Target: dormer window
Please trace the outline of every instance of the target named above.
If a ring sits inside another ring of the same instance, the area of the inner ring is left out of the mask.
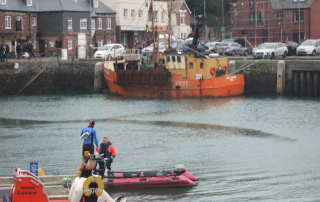
[[[98,0],[93,0],[93,6],[94,8],[98,8]]]
[[[6,5],[6,0],[1,0],[0,3],[2,5]]]
[[[32,0],[28,0],[26,1],[27,5],[28,6],[32,6]]]

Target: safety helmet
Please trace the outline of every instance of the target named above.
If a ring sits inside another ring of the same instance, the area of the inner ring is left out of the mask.
[[[90,120],[88,124],[88,127],[92,127],[93,128],[95,124],[95,121],[94,120]]]

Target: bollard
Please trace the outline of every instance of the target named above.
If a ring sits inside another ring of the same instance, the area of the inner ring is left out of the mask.
[[[282,60],[277,63],[277,95],[280,96],[284,95],[285,89],[285,61]]]

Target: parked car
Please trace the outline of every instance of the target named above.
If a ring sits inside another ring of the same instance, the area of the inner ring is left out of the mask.
[[[308,39],[310,40],[305,40],[305,41],[301,43],[301,45],[297,47],[296,54],[299,55],[309,55],[314,56],[318,54],[320,54],[320,40],[312,39]]]
[[[209,42],[205,44],[209,49],[209,51],[216,53],[217,51],[217,46],[221,43],[219,42]]]
[[[296,42],[290,41],[284,41],[281,43],[285,44],[288,50],[288,56],[291,56],[296,54],[296,50],[298,45]]]
[[[260,49],[261,47],[264,43],[259,44],[257,47],[252,48],[252,52],[254,52],[256,50]]]
[[[287,56],[288,50],[284,43],[264,43],[261,47],[253,52],[253,57],[256,58],[268,58],[273,59],[276,57],[281,56],[284,58]]]
[[[239,44],[244,47],[246,46],[245,43],[244,39],[239,38],[237,39],[225,39],[220,42],[223,43],[229,43],[234,42]]]
[[[124,48],[121,44],[107,44],[99,48],[98,49],[94,54],[94,58],[97,58],[118,57],[124,54],[125,49]]]
[[[218,52],[221,56],[223,54],[223,50],[224,50],[226,55],[232,55],[230,56],[239,55],[243,56],[241,55],[247,56],[249,54],[249,50],[245,47],[244,47],[239,44],[234,42],[228,43],[222,43],[222,42],[218,45],[217,54]]]

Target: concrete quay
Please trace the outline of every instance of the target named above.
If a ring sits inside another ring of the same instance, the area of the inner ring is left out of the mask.
[[[103,76],[101,60],[93,59],[82,59],[74,61],[58,61],[57,58],[36,58],[31,60],[24,59],[18,60],[12,59],[7,63],[0,63],[0,90],[0,94],[11,94],[10,87],[15,85],[24,78],[29,76],[29,70],[36,68],[43,69],[42,73],[22,92],[26,94],[45,93],[104,93],[108,92],[108,88]],[[319,87],[320,57],[302,56],[290,56],[286,58],[277,58],[273,60],[266,59],[264,60],[254,60],[252,56],[244,57],[234,57],[228,57],[229,63],[229,73],[235,72],[245,75],[245,90],[244,94],[247,96],[255,95],[272,96],[280,96],[285,95],[290,96],[294,95],[309,96],[320,96]],[[19,62],[19,69],[2,68],[1,66],[10,64],[13,65]]]

